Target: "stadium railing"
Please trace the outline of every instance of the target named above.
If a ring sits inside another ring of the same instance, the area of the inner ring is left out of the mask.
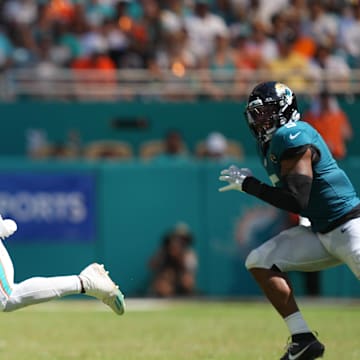
[[[219,99],[235,99],[246,97],[254,84],[262,81],[275,79],[286,83],[300,95],[312,95],[317,93],[325,87],[329,92],[337,94],[356,95],[360,93],[360,70],[354,70],[348,75],[332,73],[322,71],[315,74],[307,72],[287,72],[271,73],[267,71],[259,71],[197,70],[162,70],[156,72],[142,69],[110,70],[76,70],[64,69],[45,71],[34,69],[11,69],[0,73],[0,101],[16,100],[22,97],[52,99],[79,100],[132,100],[136,98],[147,98],[171,100],[189,100],[201,97]]]

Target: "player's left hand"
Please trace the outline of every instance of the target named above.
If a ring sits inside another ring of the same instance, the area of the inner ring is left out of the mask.
[[[219,178],[220,181],[224,181],[229,183],[230,184],[220,188],[219,187],[219,191],[222,192],[226,191],[231,190],[243,191],[242,188],[243,183],[246,177],[248,177],[253,176],[251,170],[247,168],[239,168],[235,165],[231,165],[228,169],[225,169],[221,171],[221,175]]]
[[[2,239],[2,240],[12,235],[17,229],[17,225],[15,221],[11,219],[3,219],[0,214],[0,239]]]

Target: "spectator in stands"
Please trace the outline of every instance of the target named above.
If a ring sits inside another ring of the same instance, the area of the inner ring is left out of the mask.
[[[168,131],[165,136],[163,140],[159,141],[150,141],[145,143],[141,148],[140,152],[140,156],[144,159],[150,159],[154,162],[160,163],[163,162],[180,163],[189,161],[189,157],[188,150],[182,135],[180,131],[172,129]]]
[[[323,45],[319,45],[314,56],[310,61],[309,68],[309,76],[320,88],[324,86],[332,90],[336,90],[338,92],[346,92],[349,90],[350,68],[342,57],[333,53],[333,47]]]
[[[170,130],[172,131],[168,131],[165,137],[164,144],[165,146],[163,155],[172,157],[176,157],[178,156],[183,157],[186,153],[186,147],[185,147],[183,138],[180,132],[175,130]]]
[[[25,134],[26,144],[26,154],[29,158],[34,159],[42,159],[48,156],[50,145],[47,132],[44,129],[30,128],[26,130]]]
[[[100,52],[104,55],[108,55],[108,43],[105,35],[103,30],[102,23],[100,26],[87,24],[84,28],[83,32],[79,34],[79,38],[82,50],[81,51],[83,57],[86,57],[94,53],[100,53]]]
[[[286,82],[292,88],[299,92],[301,92],[305,90],[307,86],[306,75],[309,68],[309,63],[306,58],[294,50],[295,38],[293,32],[283,33],[283,36],[277,38],[277,42],[279,54],[279,57],[269,62],[268,67],[273,78],[279,79],[279,81]]]
[[[62,49],[63,59],[63,64],[65,68],[69,66],[74,59],[79,58],[83,55],[82,52],[82,48],[78,34],[78,33],[73,30],[75,29],[71,29],[70,25],[65,22],[56,22],[54,25],[54,41],[58,48]]]
[[[283,36],[283,34],[289,32],[289,24],[287,15],[285,11],[284,11],[274,14],[271,20],[271,30],[270,35],[271,33],[272,38],[276,39]]]
[[[172,34],[180,32],[183,30],[184,24],[185,8],[184,8],[182,0],[169,0],[166,7],[161,11],[161,25],[163,30],[165,34]]]
[[[236,89],[241,92],[245,90],[248,86],[248,82],[252,80],[257,70],[263,70],[268,62],[276,58],[278,55],[276,44],[274,40],[267,36],[265,24],[258,22],[253,22],[249,28],[247,26],[243,27],[237,27],[237,30],[233,28],[233,30],[236,35],[233,42],[234,46],[234,50],[235,64],[236,68],[239,72],[236,79]]]
[[[233,19],[232,23],[229,24],[229,30],[231,39],[235,39],[240,36],[244,36],[248,37],[250,35],[251,31],[251,16],[250,18],[247,12],[247,7],[243,4],[239,3],[235,3],[232,7],[233,9]]]
[[[328,46],[332,46],[336,44],[336,40],[338,35],[338,23],[335,15],[331,13],[326,11],[325,1],[320,0],[313,0],[308,2],[309,10],[309,17],[305,23],[304,28],[306,29],[307,35],[314,39],[317,44]]]
[[[132,33],[131,31],[132,38],[131,47],[135,56],[135,53],[140,61],[139,67],[144,68],[148,68],[151,61],[154,57],[157,49],[162,42],[161,13],[159,5],[156,0],[143,0],[141,2],[143,10],[143,14],[141,18],[134,23]]]
[[[206,63],[206,58],[213,53],[215,44],[215,39],[217,35],[227,35],[228,31],[227,27],[224,21],[221,17],[210,12],[209,5],[209,0],[195,0],[194,14],[185,18],[185,28],[189,36],[190,48],[196,59],[199,66]]]
[[[252,30],[250,40],[250,44],[259,52],[261,61],[258,64],[257,68],[262,70],[263,66],[279,57],[279,53],[276,42],[270,37],[267,31],[266,25],[263,23],[255,20],[252,24]]]
[[[88,56],[76,59],[72,62],[71,67],[77,74],[76,93],[81,94],[81,98],[90,99],[115,100],[116,96],[116,66],[112,60],[102,48],[102,44],[100,42],[96,44],[97,48],[92,51]],[[98,70],[92,74],[91,70]]]
[[[190,69],[194,69],[196,65],[196,59],[194,55],[191,51],[189,45],[189,38],[187,33],[185,29],[180,29],[182,30],[166,33],[164,36],[164,40],[163,47],[157,51],[156,56],[156,64],[160,69],[164,69],[171,70],[176,76],[181,77],[185,75],[186,71]]]
[[[134,47],[132,42],[136,41],[134,35],[138,30],[135,19],[131,13],[131,8],[132,2],[129,0],[120,0],[115,2],[114,8],[115,14],[113,17],[105,21],[105,35],[107,39],[109,47],[109,55],[118,68],[136,68],[141,67],[141,60]]]
[[[287,15],[288,16],[300,19],[301,23],[307,19],[309,18],[309,12],[308,1],[306,0],[290,0],[290,2],[289,6],[285,9],[282,10],[285,11]]]
[[[128,31],[121,28],[118,24],[116,20],[112,19],[108,19],[104,21],[103,28],[103,34],[107,43],[108,50],[108,54],[111,59],[117,68],[124,68],[128,64],[127,59],[127,55],[129,51],[131,44],[130,36]]]
[[[184,88],[184,79],[188,74],[189,71],[195,69],[197,63],[196,58],[192,52],[189,45],[189,38],[185,29],[181,29],[183,30],[165,33],[163,39],[163,45],[157,50],[154,58],[149,61],[148,65],[152,75],[153,76],[164,81],[164,88],[166,88],[166,92],[163,96],[164,99],[169,101],[180,100],[184,100],[193,101],[195,97],[191,92],[178,91]],[[164,78],[163,73],[164,69],[166,71],[171,71],[172,75],[173,76]],[[193,84],[189,79],[189,87]]]
[[[212,10],[215,14],[221,16],[219,17],[223,18],[226,24],[229,25],[234,22],[234,19],[235,7],[233,4],[232,0],[213,0],[212,9]]]
[[[77,15],[75,9],[75,4],[70,0],[51,0],[44,3],[45,4],[44,9],[45,9],[46,17],[52,22],[62,22],[69,23],[73,21]],[[81,3],[77,3],[78,7],[83,5]]]
[[[176,130],[171,130],[166,133],[164,141],[164,149],[163,153],[158,156],[158,161],[161,157],[163,159],[165,158],[170,159],[173,161],[178,160],[182,161],[188,159],[188,155],[186,146],[182,135],[180,131]]]
[[[162,241],[161,246],[150,259],[149,266],[153,274],[150,286],[150,295],[161,297],[168,297],[192,295],[196,292],[196,272],[198,265],[198,261],[197,256],[193,248],[193,237],[186,224],[179,224],[165,235]]]
[[[234,40],[234,57],[235,65],[238,70],[244,70],[244,72],[249,72],[254,71],[261,68],[264,63],[264,59],[263,59],[262,55],[257,46],[254,46],[249,40],[248,36],[245,34],[239,34]]]
[[[333,155],[337,159],[343,159],[346,155],[346,144],[352,137],[352,128],[345,113],[341,109],[335,96],[332,96],[328,91],[324,90],[320,94],[313,102],[309,110],[304,115],[304,120],[313,126],[323,137]]]
[[[212,160],[221,160],[226,158],[227,156],[228,143],[226,138],[222,133],[218,132],[211,132],[207,137],[205,141],[205,145],[203,154],[201,154],[204,158]]]
[[[257,13],[254,17],[255,20],[259,21],[265,25],[267,30],[270,31],[271,27],[271,21],[274,15],[286,9],[289,4],[289,0],[274,0],[270,1],[266,0],[262,0],[260,1],[252,1],[252,3],[258,3],[258,9]]]
[[[229,45],[229,39],[228,35],[220,35],[220,34],[215,37],[215,47],[214,52],[209,59],[208,64],[210,71],[210,77],[205,79],[205,85],[204,90],[212,99],[221,100],[230,95],[233,89],[231,85],[232,80],[234,79],[236,66],[235,65],[235,55],[233,49]],[[221,71],[221,76],[215,76],[220,69]],[[225,87],[222,85],[226,82],[227,86]]]
[[[233,49],[230,45],[230,38],[228,33],[224,34],[219,34],[215,36],[214,43],[214,50],[207,62],[207,66],[208,66],[210,70],[223,70],[231,72],[235,71],[235,62]]]
[[[343,20],[342,25],[340,33],[340,43],[345,51],[348,55],[347,59],[349,63],[352,67],[356,68],[360,68],[360,4],[355,2],[352,6],[352,10],[347,17],[347,21],[346,22],[343,16]],[[350,15],[353,14],[353,17]]]
[[[113,5],[112,1],[91,0],[87,2],[89,3],[86,7],[85,15],[88,23],[96,25],[98,25],[102,24],[108,20],[111,19],[115,18],[115,9]]]
[[[17,0],[11,0],[4,3],[4,7],[3,9],[5,18],[11,23],[15,24],[18,26],[29,26],[35,23],[38,15],[38,5],[36,0],[29,0],[25,1]]]
[[[59,71],[61,68],[61,64],[56,62],[60,60],[60,56],[56,59],[56,50],[51,37],[44,37],[39,41],[37,54],[36,61],[33,67],[33,70],[38,80],[37,88],[33,90],[37,96],[43,99],[49,98],[49,96],[54,96],[57,90],[54,86],[52,81],[59,76]],[[61,94],[57,94],[59,98],[62,98],[63,94],[59,93]]]
[[[209,133],[205,140],[206,141],[200,141],[195,150],[197,158],[223,163],[225,162],[238,161],[243,158],[243,150],[241,144],[233,141],[229,141],[223,134],[217,131]]]
[[[287,12],[286,15],[287,22],[289,27],[289,31],[293,34],[294,38],[293,50],[298,53],[302,56],[309,60],[314,57],[316,50],[317,46],[313,38],[312,38],[307,34],[303,32],[303,26],[302,28],[303,23],[300,14],[296,12]]]

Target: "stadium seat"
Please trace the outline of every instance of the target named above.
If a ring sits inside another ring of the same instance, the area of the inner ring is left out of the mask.
[[[111,140],[100,140],[89,143],[85,146],[84,153],[84,157],[90,159],[130,159],[133,155],[133,151],[132,147],[129,143],[121,141]]]
[[[146,141],[140,145],[139,151],[139,155],[141,159],[147,160],[164,153],[165,151],[165,141],[160,139],[156,139],[154,140],[150,140]],[[187,154],[188,152],[187,146],[183,143],[183,151],[182,149],[183,154]]]

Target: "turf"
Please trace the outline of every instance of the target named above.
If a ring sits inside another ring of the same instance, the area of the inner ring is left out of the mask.
[[[221,302],[202,302],[150,303],[149,307],[140,307],[129,300],[129,311],[123,316],[119,317],[115,315],[102,304],[94,301],[75,301],[56,302],[34,306],[11,313],[1,313],[0,359],[9,360],[60,360],[64,359],[93,360],[178,360],[182,359],[201,360],[209,359],[226,360],[268,360],[280,358],[288,336],[286,327],[275,312],[267,303]],[[324,359],[360,360],[360,303],[348,304],[309,303],[302,303],[303,313],[313,328],[319,332],[321,340],[326,344],[327,348]]]

